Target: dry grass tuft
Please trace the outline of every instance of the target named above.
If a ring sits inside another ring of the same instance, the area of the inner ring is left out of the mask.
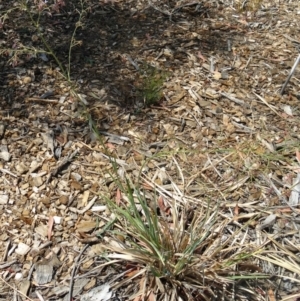
[[[262,2],[264,1],[260,0],[245,0],[239,1],[241,0],[237,0],[236,2],[235,0],[235,4],[234,6],[237,10],[242,11],[255,11],[261,8]]]
[[[110,207],[123,231],[113,232],[109,244],[104,245],[108,252],[107,257],[111,259],[118,259],[127,262],[130,269],[126,278],[118,287],[123,286],[132,281],[136,282],[135,290],[131,291],[127,298],[137,300],[243,300],[260,300],[260,296],[250,285],[267,276],[261,273],[261,269],[253,260],[253,255],[260,251],[240,241],[241,232],[246,229],[242,228],[230,232],[232,220],[220,218],[218,205],[213,201],[204,205],[199,204],[194,207],[180,204],[176,201],[168,202],[160,196],[157,200],[157,209],[149,207],[145,192],[128,183],[123,191],[122,200],[119,204],[109,201]]]

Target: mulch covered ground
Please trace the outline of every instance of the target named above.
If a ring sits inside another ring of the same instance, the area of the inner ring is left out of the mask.
[[[71,92],[71,85],[63,78],[55,60],[43,52],[32,53],[32,49],[46,50],[24,11],[12,11],[3,22],[0,34],[0,178],[0,259],[0,300],[13,300],[24,295],[33,300],[69,300],[70,282],[75,282],[74,300],[98,285],[105,283],[108,276],[117,274],[112,268],[100,267],[98,243],[102,242],[109,215],[103,195],[117,198],[118,188],[112,177],[115,171],[121,178],[125,174],[148,190],[158,192],[166,198],[175,198],[180,202],[219,202],[225,217],[234,217],[236,223],[243,225],[254,218],[245,243],[264,245],[271,235],[292,254],[283,252],[281,256],[296,260],[299,249],[298,189],[299,153],[299,97],[298,84],[299,72],[296,70],[283,95],[279,93],[298,55],[300,16],[300,1],[213,1],[120,1],[110,2],[89,1],[86,5],[90,7],[84,15],[83,26],[78,28],[75,45],[72,49],[70,78],[81,99],[80,103]],[[70,39],[79,15],[70,4],[56,13],[42,15],[41,22],[45,38],[64,67],[68,64]],[[258,291],[262,298],[277,300],[299,292],[299,284],[287,279],[270,281],[268,290]],[[292,272],[274,265],[262,266],[263,272],[296,278]],[[11,1],[1,1],[1,14],[11,7]],[[92,129],[93,122],[101,137],[101,143]],[[13,49],[24,51],[13,58]],[[87,245],[85,253],[79,253]],[[154,92],[154,98],[148,99]]]

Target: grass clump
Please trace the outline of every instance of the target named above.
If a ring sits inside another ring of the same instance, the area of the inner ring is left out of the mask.
[[[140,81],[137,88],[139,97],[143,100],[145,106],[147,107],[153,105],[158,105],[164,96],[162,91],[163,85],[168,76],[168,73],[157,68],[146,64],[141,68],[141,74]]]
[[[244,0],[240,1],[236,1],[235,5],[236,9],[237,9],[242,12],[245,11],[255,11],[261,8],[262,2],[264,1],[260,0]]]
[[[229,231],[229,219],[220,219],[218,204],[207,204],[189,208],[187,204],[183,205],[175,202],[166,202],[162,197],[158,197],[158,209],[149,207],[145,191],[134,188],[129,182],[123,191],[122,201],[118,205],[109,200],[110,208],[122,231],[113,233],[111,243],[103,245],[108,251],[107,258],[127,262],[130,267],[127,276],[118,287],[123,286],[135,280],[137,284],[132,291],[128,293],[127,299],[144,300],[220,300],[257,300],[255,292],[248,288],[248,281],[253,281],[265,276],[256,272],[261,269],[253,262],[247,266],[255,251],[243,243],[239,244],[240,228],[236,231]]]

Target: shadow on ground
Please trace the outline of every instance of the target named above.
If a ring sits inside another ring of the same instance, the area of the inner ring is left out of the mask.
[[[162,4],[158,7],[140,4],[136,1],[124,1],[116,3],[99,4],[99,1],[90,1],[84,19],[83,26],[78,29],[76,36],[77,45],[72,49],[71,64],[71,77],[79,86],[81,91],[104,91],[106,96],[105,100],[113,103],[127,110],[143,106],[143,97],[137,92],[143,88],[143,78],[145,74],[145,66],[151,65],[160,70],[166,71],[170,76],[184,64],[189,64],[189,57],[188,50],[192,48],[197,50],[199,54],[210,52],[211,55],[221,52],[230,53],[232,44],[240,33],[222,23],[211,26],[212,18],[222,18],[222,8],[209,3],[205,5],[201,2],[194,2],[179,6],[174,3]],[[38,97],[50,90],[54,90],[56,94],[63,93],[58,89],[62,86],[52,79],[47,82],[46,70],[50,68],[54,69],[58,66],[53,58],[39,55],[33,56],[29,53],[19,55],[15,65],[8,61],[12,52],[5,51],[0,62],[2,69],[0,76],[2,88],[0,94],[0,102],[2,109],[8,109],[10,113],[22,111],[26,116],[26,110],[23,104],[26,97]],[[61,62],[65,67],[68,63],[69,51],[69,45],[78,17],[76,2],[69,7],[63,7],[59,13],[44,14],[40,21],[45,37]],[[32,26],[29,19],[24,16],[24,12],[11,12],[11,19],[6,20],[0,34],[0,38],[5,48],[17,49],[24,46],[39,49],[43,49],[41,42],[37,37],[36,29]],[[20,80],[24,75],[31,78],[30,84]],[[9,5],[9,1],[5,1],[4,7]]]

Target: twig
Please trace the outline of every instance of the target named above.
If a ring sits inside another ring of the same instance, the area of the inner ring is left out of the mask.
[[[12,260],[12,261],[1,264],[0,265],[0,269],[4,269],[8,267],[17,262],[17,260]]]
[[[28,273],[27,280],[28,278],[29,282],[32,276],[32,274],[35,268],[35,263],[33,263]]]
[[[176,165],[179,172],[180,176],[182,180],[182,186],[184,190],[185,187],[185,180],[182,170],[179,165],[177,161],[173,155],[172,158],[175,164]]]
[[[62,161],[49,175],[46,182],[48,184],[50,182],[51,178],[57,175],[66,164],[70,163],[77,154],[78,154],[79,150],[77,148],[75,151],[62,160]]]
[[[54,99],[46,99],[35,97],[29,97],[31,98],[27,98],[25,102],[39,102],[46,103],[57,104],[59,103],[58,100]]]
[[[96,276],[96,272],[101,273],[101,268],[111,264],[118,263],[122,262],[122,260],[113,260],[111,261],[105,262],[105,263],[98,266],[90,270],[84,274],[79,275],[74,278],[78,279],[85,278],[90,275]]]
[[[121,136],[109,133],[110,132],[103,131],[99,131],[100,134],[113,138],[119,139],[125,141],[130,141],[130,138],[129,138],[125,136]]]
[[[297,215],[300,214],[292,207],[294,206],[290,205],[288,201],[287,201],[285,196],[283,195],[282,194],[278,188],[277,190],[277,188],[270,178],[264,175],[262,175],[262,177],[271,187],[280,199],[284,201],[289,208]]]
[[[297,43],[295,44],[300,44],[300,41],[293,38],[286,34],[281,35],[286,38],[292,42]]]
[[[169,16],[170,19],[172,17],[172,13],[168,12],[170,11],[160,9],[159,7],[155,5],[150,1],[148,1],[150,7],[151,7],[165,15]]]
[[[35,293],[38,297],[40,301],[44,301],[45,300],[42,296],[38,290],[35,290]]]
[[[238,104],[243,105],[245,102],[242,100],[238,99],[235,97],[224,92],[220,92],[221,95]]]
[[[17,289],[6,281],[2,276],[0,276],[0,280],[6,284],[4,285],[6,285],[12,289],[17,293],[24,297],[26,300],[30,301],[34,301],[34,300],[30,298],[22,292],[21,291]]]
[[[266,105],[277,115],[281,117],[282,117],[276,110],[275,108],[277,107],[271,105],[262,97],[254,92],[252,93],[258,98]]]
[[[8,174],[14,177],[18,177],[18,176],[6,169],[0,168],[0,170],[3,174],[4,173]]]
[[[201,2],[197,1],[181,5],[174,8],[173,8],[170,13],[169,11],[160,9],[159,7],[155,5],[150,1],[148,1],[148,2],[151,7],[165,15],[169,16],[169,20],[172,22],[173,21],[172,18],[173,14],[175,14],[175,12],[187,6],[191,6],[196,5],[198,6],[200,3]]]
[[[73,291],[74,281],[75,274],[77,270],[79,262],[80,259],[82,255],[88,247],[90,245],[86,244],[81,251],[76,260],[73,267],[71,275],[70,285],[69,292],[68,301],[72,301],[73,300],[72,295]]]
[[[94,198],[90,200],[90,201],[84,208],[80,210],[75,208],[74,209],[73,211],[73,209],[73,208],[69,208],[69,210],[74,212],[74,211],[76,212],[79,214],[83,214],[93,206],[98,197],[99,196],[95,196]]]
[[[280,92],[280,93],[282,96],[287,85],[295,71],[296,68],[299,63],[300,59],[300,54],[299,54],[289,74]]]
[[[7,245],[6,243],[5,249],[3,253],[2,260],[3,261],[5,262],[7,259],[8,252],[11,244],[11,242],[9,239]]]
[[[139,71],[140,70],[138,65],[129,55],[125,55],[125,56],[130,63],[134,66],[137,71]]]

